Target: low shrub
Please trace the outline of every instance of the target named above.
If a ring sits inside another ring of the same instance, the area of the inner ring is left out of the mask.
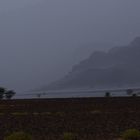
[[[140,140],[140,131],[136,129],[129,129],[125,131],[122,135],[122,139],[125,140]]]
[[[63,140],[76,140],[76,135],[72,133],[68,132],[66,133],[64,133],[63,136]]]
[[[5,137],[4,140],[33,140],[31,135],[24,132],[14,132],[10,135]]]

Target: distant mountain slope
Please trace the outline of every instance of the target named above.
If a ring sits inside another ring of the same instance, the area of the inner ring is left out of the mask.
[[[136,37],[128,46],[116,47],[111,49],[107,52],[100,51],[94,52],[93,53],[88,59],[86,59],[73,67],[71,72],[70,72],[63,78],[45,87],[44,89],[63,89],[84,88],[94,88],[117,87],[132,86],[136,86],[140,85],[140,37]]]

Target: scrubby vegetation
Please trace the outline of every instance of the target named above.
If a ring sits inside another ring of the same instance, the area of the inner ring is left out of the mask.
[[[76,140],[76,135],[72,133],[68,132],[65,132],[63,135],[63,140]]]
[[[122,139],[125,140],[140,140],[140,131],[136,129],[129,129],[125,131],[122,135]]]
[[[0,140],[4,140],[4,137],[7,137],[7,134],[12,134],[13,132],[20,131],[27,132],[33,136],[33,140],[61,140],[65,139],[72,140],[76,138],[76,140],[113,140],[121,135],[124,130],[131,128],[135,128],[140,130],[140,97],[135,98],[129,97],[124,98],[122,97],[118,98],[114,98],[110,97],[111,98],[82,98],[60,99],[53,99],[19,100],[4,100],[0,101]]]
[[[20,131],[22,132],[14,132],[10,135],[5,137],[4,140],[33,140],[32,137],[32,136],[27,133]]]

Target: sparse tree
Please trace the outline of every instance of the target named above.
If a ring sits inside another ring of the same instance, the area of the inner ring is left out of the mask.
[[[2,87],[0,87],[0,99],[1,101],[4,97],[4,96],[6,89]]]
[[[136,97],[137,96],[137,92],[136,94],[132,89],[127,89],[129,90],[126,90],[127,95],[129,95],[133,97]]]
[[[111,97],[111,93],[110,92],[106,92],[105,95],[105,97]]]
[[[12,90],[9,90],[5,92],[5,98],[7,99],[11,99],[16,93]]]
[[[138,94],[134,93],[133,92],[132,97],[137,97],[137,95]]]

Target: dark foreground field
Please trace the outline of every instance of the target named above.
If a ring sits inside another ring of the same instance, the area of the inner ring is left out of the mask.
[[[131,97],[133,98],[125,97],[118,98],[88,98],[54,99],[22,100],[0,101],[0,140],[3,140],[4,135],[7,135],[13,131],[22,130],[26,132],[30,133],[34,136],[34,140],[62,140],[62,137],[65,132],[70,132],[76,135],[78,140],[113,140],[119,137],[120,133],[129,128],[135,128],[140,129],[140,97]]]

